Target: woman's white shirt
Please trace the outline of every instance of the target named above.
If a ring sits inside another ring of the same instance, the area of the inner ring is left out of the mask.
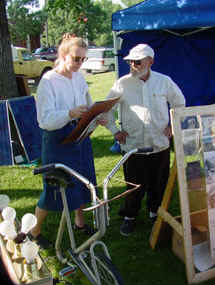
[[[37,91],[36,103],[37,113],[37,118],[40,128],[45,129],[50,131],[59,129],[63,127],[73,119],[69,115],[69,111],[81,105],[86,105],[90,106],[92,104],[92,100],[88,92],[88,86],[83,76],[80,72],[73,72],[71,79],[59,74],[53,70],[51,70],[44,75],[39,84]]]

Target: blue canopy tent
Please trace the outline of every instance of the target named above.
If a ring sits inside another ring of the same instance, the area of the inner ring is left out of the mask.
[[[147,43],[155,50],[155,60],[152,69],[170,76],[181,88],[186,98],[187,106],[207,105],[215,103],[215,0],[145,0],[145,1],[126,9],[120,10],[112,14],[112,29],[114,33],[114,44],[117,55],[117,68],[119,77],[129,72],[129,66],[123,59],[132,47],[139,43]]]

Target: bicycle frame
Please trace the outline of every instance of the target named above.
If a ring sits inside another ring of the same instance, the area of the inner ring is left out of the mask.
[[[73,260],[80,268],[88,278],[92,284],[101,285],[101,282],[99,272],[97,268],[95,255],[94,252],[94,248],[98,245],[102,247],[103,251],[108,258],[111,259],[110,255],[106,246],[103,242],[98,240],[105,234],[106,229],[105,214],[105,204],[94,210],[94,217],[96,221],[96,225],[98,226],[98,231],[78,247],[76,247],[71,221],[70,214],[65,194],[66,184],[62,183],[60,190],[62,198],[64,208],[62,213],[59,227],[55,244],[56,255],[60,262],[64,264],[68,263],[68,259],[63,256],[62,251],[60,246],[61,244],[66,223],[69,235],[71,249],[69,249],[69,253]],[[96,195],[96,191],[94,185],[81,175],[73,170],[63,165],[59,164],[55,164],[55,167],[58,168],[66,169],[68,173],[74,176],[84,183],[88,187],[91,192],[93,206],[98,204]],[[90,253],[93,271],[89,267],[85,261],[85,250],[90,246]]]
[[[109,183],[111,179],[123,164],[124,162],[128,160],[129,157],[133,154],[137,153],[138,151],[138,149],[136,148],[126,153],[119,161],[115,166],[109,173],[106,177],[103,182],[103,197],[104,201],[107,201],[108,199],[108,183]],[[109,220],[110,222],[108,207],[106,203],[105,208],[105,214],[107,227],[109,224]]]
[[[149,154],[152,152],[152,148],[142,149],[138,149],[136,148],[125,154],[119,161],[116,165],[106,177],[103,183],[103,199],[99,200],[96,195],[96,190],[94,185],[90,181],[74,170],[70,168],[63,164],[59,163],[44,166],[40,168],[34,170],[34,174],[49,172],[52,170],[57,169],[63,170],[63,172],[75,177],[85,184],[91,193],[92,207],[84,210],[89,210],[93,209],[95,224],[97,232],[84,242],[78,247],[76,246],[71,220],[70,213],[65,192],[67,186],[67,182],[65,178],[61,177],[57,178],[60,183],[60,189],[63,205],[63,211],[61,217],[60,224],[58,230],[55,246],[56,254],[60,262],[64,264],[70,264],[67,258],[63,256],[62,251],[60,246],[62,241],[64,230],[65,232],[65,226],[67,226],[70,242],[70,246],[69,253],[73,260],[87,276],[91,283],[97,285],[101,285],[100,275],[97,266],[96,261],[96,257],[94,251],[96,246],[101,246],[106,257],[111,260],[110,255],[106,246],[103,242],[99,240],[106,233],[106,229],[109,224],[108,201],[108,184],[110,180],[115,174],[127,159],[133,154],[140,152],[143,154]],[[84,259],[88,248],[90,254],[93,271],[87,264]]]
[[[68,231],[70,239],[70,245],[72,250],[74,254],[78,254],[82,251],[89,247],[94,241],[100,239],[104,235],[106,230],[105,215],[104,207],[100,207],[94,210],[96,224],[98,227],[98,231],[81,245],[77,249],[75,241],[70,217],[70,213],[67,202],[65,192],[66,185],[61,185],[60,190],[62,198],[64,208],[62,214],[59,228],[55,245],[56,252],[57,256],[62,263],[66,262],[63,257],[60,246],[65,228],[65,224],[67,224]],[[56,163],[54,168],[62,169],[66,171],[70,175],[75,177],[85,184],[88,189],[89,189],[91,193],[92,203],[93,205],[97,205],[99,203],[97,199],[95,186],[87,179],[72,169],[60,163]]]

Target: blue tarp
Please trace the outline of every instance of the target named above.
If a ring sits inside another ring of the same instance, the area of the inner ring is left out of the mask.
[[[152,69],[170,76],[179,86],[182,90],[185,96],[187,106],[206,105],[215,104],[215,57],[214,53],[215,49],[215,28],[215,0],[146,0],[143,2],[123,10],[118,11],[112,15],[112,26],[114,31],[120,31],[117,36],[123,39],[121,47],[118,51],[119,77],[129,72],[129,67],[123,59],[132,47],[139,43],[147,43],[155,50],[155,60]],[[211,24],[211,28],[192,33],[194,27],[198,28]],[[183,28],[183,30],[178,30],[178,28]],[[170,31],[163,30],[163,28],[167,29]]]
[[[27,163],[31,163],[40,158],[41,154],[41,150],[42,132],[38,125],[36,115],[36,111],[35,100],[33,96],[22,96],[24,97],[12,98],[8,100],[4,100],[0,101],[0,165],[13,165],[15,160],[14,154],[12,150],[15,145],[23,149],[25,157]],[[13,124],[16,129],[13,130]],[[16,144],[12,144],[13,140]],[[14,131],[11,132],[10,129]],[[16,149],[13,150],[16,152]]]
[[[215,22],[215,0],[146,0],[138,4],[130,7],[126,9],[115,12],[112,16],[112,30],[116,31],[127,30],[149,30],[194,28],[199,27],[214,26]]]
[[[19,135],[20,140],[24,149],[27,161],[29,163],[40,158],[41,156],[42,131],[39,127],[37,120],[35,99],[34,96],[22,96],[24,97],[9,99],[9,106],[16,128]]]
[[[0,140],[1,145],[0,150],[0,165],[12,165],[13,163],[13,158],[11,142],[10,134],[9,119],[7,104],[7,101],[5,100],[1,100],[0,103],[0,135],[1,133]]]

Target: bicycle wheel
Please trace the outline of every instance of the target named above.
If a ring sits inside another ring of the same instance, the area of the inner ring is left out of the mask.
[[[103,254],[99,253],[96,253],[95,256],[96,263],[98,271],[99,276],[101,281],[101,285],[123,285],[124,283],[120,274],[118,270],[109,258]]]

